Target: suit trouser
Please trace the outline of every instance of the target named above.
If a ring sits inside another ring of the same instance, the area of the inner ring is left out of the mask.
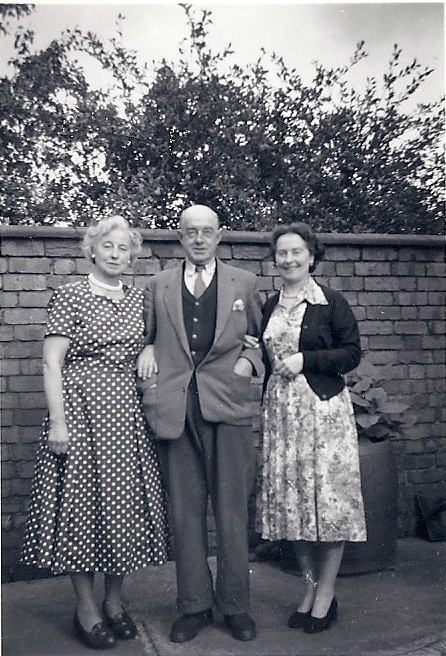
[[[199,612],[213,606],[214,600],[223,614],[235,614],[249,611],[248,502],[255,478],[255,451],[252,426],[239,426],[206,422],[201,414],[194,380],[189,388],[185,431],[178,439],[162,441],[159,445],[161,462],[167,470],[167,483],[171,504],[177,579],[177,607],[181,614]],[[208,565],[207,514],[207,500],[210,495],[216,525],[217,539],[217,572],[215,593],[214,597],[212,576]]]

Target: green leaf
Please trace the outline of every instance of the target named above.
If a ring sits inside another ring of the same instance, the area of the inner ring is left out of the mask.
[[[391,401],[387,402],[379,405],[379,411],[383,413],[390,414],[400,414],[404,412],[410,408],[410,406],[404,403],[397,402]]]
[[[367,432],[370,435],[375,437],[382,438],[390,435],[392,432],[388,427],[382,424],[378,423],[369,428]]]
[[[364,392],[369,389],[372,384],[372,379],[366,376],[363,377],[350,388],[355,392],[359,393]]]
[[[381,407],[381,403],[387,399],[387,394],[383,388],[372,388],[366,392],[364,396],[369,400],[371,401],[375,401],[380,404],[380,408]]]
[[[356,414],[355,417],[357,423],[363,428],[367,429],[374,425],[378,423],[380,419],[380,416],[375,414]]]
[[[371,403],[367,400],[363,398],[363,397],[356,394],[350,390],[350,396],[353,403],[355,405],[367,408],[371,407]]]

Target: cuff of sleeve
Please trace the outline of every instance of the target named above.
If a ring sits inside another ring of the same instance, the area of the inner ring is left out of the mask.
[[[253,368],[253,373],[252,375],[258,378],[262,377],[265,373],[265,369],[262,360],[262,352],[260,348],[256,349],[247,349],[239,356],[248,360],[251,364]]]
[[[303,353],[302,351],[303,359],[303,366],[302,371],[316,370],[317,368],[317,354],[316,352],[308,351],[304,351]]]

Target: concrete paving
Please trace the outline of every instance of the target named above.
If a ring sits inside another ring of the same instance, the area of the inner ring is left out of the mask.
[[[222,618],[215,614],[214,625],[204,628],[195,639],[182,645],[169,642],[170,625],[175,618],[176,585],[174,563],[135,572],[126,578],[124,593],[127,607],[137,623],[140,632],[134,641],[121,642],[107,653],[117,656],[444,656],[446,652],[446,543],[431,543],[418,539],[399,540],[396,567],[391,570],[339,577],[337,592],[339,607],[338,621],[328,631],[312,635],[286,627],[287,618],[294,609],[301,585],[300,577],[270,562],[252,562],[251,573],[252,615],[257,624],[258,638],[251,642],[235,641],[223,626]],[[68,576],[56,578],[3,584],[2,589],[2,611],[3,656],[82,656],[93,653],[77,641],[73,633],[74,596]],[[97,592],[100,600],[102,580],[98,577]],[[215,559],[210,558],[211,569],[215,569]]]

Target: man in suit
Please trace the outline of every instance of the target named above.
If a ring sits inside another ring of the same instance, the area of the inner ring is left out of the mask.
[[[255,623],[249,615],[249,572],[247,527],[249,498],[255,478],[255,451],[252,429],[253,410],[251,376],[263,374],[260,348],[244,348],[242,341],[245,334],[258,336],[261,319],[261,303],[254,274],[228,265],[215,257],[221,237],[218,216],[210,207],[195,204],[182,212],[178,234],[187,259],[180,266],[162,272],[149,279],[145,294],[147,344],[138,361],[138,374],[143,380],[143,403],[148,420],[159,442],[161,463],[165,465],[168,491],[171,502],[177,579],[177,607],[181,615],[172,626],[170,638],[173,642],[185,642],[195,637],[201,628],[212,622],[212,609],[215,601],[233,637],[240,640],[253,640],[256,635]],[[207,560],[207,527],[206,520],[208,495],[211,499],[217,532],[217,571],[215,591]]]

